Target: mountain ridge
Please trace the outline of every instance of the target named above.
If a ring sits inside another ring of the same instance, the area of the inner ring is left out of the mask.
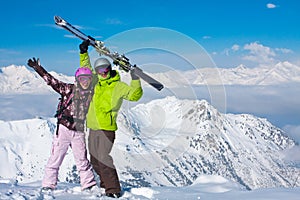
[[[286,166],[282,160],[278,159],[283,149],[290,148],[295,143],[285,135],[283,131],[270,124],[266,119],[257,118],[251,115],[245,115],[221,114],[205,101],[179,101],[178,105],[182,104],[184,108],[188,107],[193,109],[184,111],[182,115],[177,120],[183,119],[182,126],[176,128],[186,133],[180,132],[180,136],[174,139],[171,144],[163,149],[153,150],[152,157],[161,158],[162,166],[169,166],[161,169],[166,179],[173,185],[180,186],[192,183],[195,177],[202,173],[218,174],[237,182],[249,189],[260,187],[281,186],[290,187],[290,182],[281,177],[284,170],[285,175],[291,179],[291,182],[295,181],[292,177],[293,172],[297,172],[297,169],[281,169],[276,165]],[[173,101],[178,101],[171,98],[167,98],[158,105],[164,106],[160,108],[166,109],[168,102]],[[166,134],[172,132],[166,123],[165,132],[159,134]],[[143,116],[147,116],[147,113],[139,111],[141,115],[135,117],[139,119]],[[140,133],[148,134],[146,129],[140,127]],[[186,143],[186,148],[179,145],[183,143],[186,138],[189,138]],[[179,116],[178,112],[172,112],[172,116]],[[196,132],[187,133],[186,128]],[[251,174],[252,178],[245,177],[245,174]],[[161,172],[151,173],[154,177]],[[195,153],[184,154],[188,150]],[[173,149],[182,149],[182,152],[175,151]],[[140,139],[134,141],[144,141],[140,135]],[[269,154],[261,157],[265,151]],[[263,178],[259,178],[260,174],[264,174]],[[248,125],[245,121],[255,124]],[[190,106],[198,102],[197,106]],[[158,116],[165,116],[161,112]],[[248,148],[252,149],[255,153],[251,152]],[[175,110],[177,105],[172,105]],[[238,124],[241,128],[235,128]],[[277,180],[272,183],[271,179]],[[263,165],[266,164],[270,169]],[[151,145],[155,147],[160,145]],[[173,119],[170,121],[177,121]],[[243,158],[245,155],[247,159]]]
[[[240,65],[234,68],[202,68],[186,71],[173,70],[162,73],[149,74],[164,84],[168,88],[195,85],[205,86],[208,85],[251,85],[249,86],[258,85],[264,86],[269,85],[276,85],[290,83],[300,83],[300,67],[293,64],[287,61],[283,62],[280,62],[273,66],[268,66],[252,68],[248,68],[244,65]],[[51,90],[34,71],[30,71],[27,67],[23,66],[10,65],[10,66],[0,68],[0,94],[18,94],[31,93],[40,94],[49,93]],[[49,72],[55,77],[64,82],[74,82],[74,77],[56,73],[57,72]],[[123,80],[129,80],[129,75],[125,73],[120,73]],[[145,86],[149,86],[147,84],[143,83]]]

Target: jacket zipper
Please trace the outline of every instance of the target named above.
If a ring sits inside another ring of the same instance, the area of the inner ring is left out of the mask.
[[[110,112],[110,118],[111,124],[110,124],[112,127],[113,121],[112,112]]]

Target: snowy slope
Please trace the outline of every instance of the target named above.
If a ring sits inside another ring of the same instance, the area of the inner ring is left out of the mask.
[[[270,187],[288,187],[300,185],[300,180],[294,175],[300,173],[298,169],[283,162],[281,151],[295,146],[294,142],[284,135],[282,131],[275,127],[266,120],[249,115],[236,115],[220,113],[205,101],[179,100],[173,97],[166,98],[152,101],[146,104],[141,104],[129,109],[123,109],[119,117],[119,128],[113,153],[123,187],[174,186],[185,186],[193,184],[196,179],[204,174],[220,175],[230,180],[238,183],[247,189]],[[0,128],[1,132],[0,139],[1,162],[0,167],[0,178],[14,179],[25,183],[42,180],[43,168],[48,158],[51,142],[51,136],[55,131],[55,119],[50,119],[36,119],[6,122],[0,121]],[[76,173],[73,168],[74,163],[72,154],[68,154],[60,172],[60,182],[76,182]]]
[[[277,188],[246,191],[240,188],[237,184],[219,176],[203,175],[196,180],[194,184],[186,187],[138,187],[124,188],[124,193],[120,199],[132,199],[139,200],[158,199],[183,200],[181,199],[193,200],[197,199],[214,200],[252,200],[265,199],[280,200],[284,199],[293,200],[299,200],[300,188]],[[6,179],[0,179],[0,199],[20,200],[27,199],[37,200],[50,199],[67,200],[90,199],[100,199],[105,200],[111,199],[101,195],[101,192],[96,190],[90,193],[86,192],[81,192],[79,184],[59,183],[57,190],[50,194],[44,194],[39,191],[40,182],[36,182],[24,184],[18,184]]]
[[[34,119],[17,121],[7,122],[0,121],[1,132],[0,139],[0,158],[1,162],[0,167],[0,177],[12,179],[23,182],[26,182],[34,180],[42,180],[44,167],[48,159],[51,148],[52,135],[55,131],[56,125],[56,119]],[[61,170],[61,174],[66,174],[72,169],[73,157],[67,156],[63,163]]]
[[[178,100],[174,96],[159,100],[155,100],[145,105],[140,104],[120,117],[121,122],[119,146],[123,148],[119,150],[116,157],[124,159],[118,161],[118,165],[124,166],[125,176],[128,171],[136,172],[134,180],[138,179],[146,185],[156,184],[181,186],[191,184],[200,174],[218,174],[239,183],[249,189],[257,188],[282,186],[289,187],[295,183],[299,184],[294,175],[300,173],[299,169],[289,167],[282,159],[281,150],[293,147],[294,143],[279,129],[275,127],[266,120],[249,115],[243,115],[221,114],[205,101]],[[130,178],[126,178],[127,183],[131,185]],[[130,131],[134,136],[127,135]],[[143,169],[142,173],[137,169]],[[131,152],[131,156],[126,155]]]

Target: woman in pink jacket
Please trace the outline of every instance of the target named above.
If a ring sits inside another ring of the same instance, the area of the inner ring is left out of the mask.
[[[79,68],[75,74],[75,84],[65,83],[58,80],[46,71],[40,64],[38,59],[33,58],[28,60],[28,65],[34,69],[45,81],[49,85],[57,92],[61,95],[60,102],[59,102],[56,115],[57,119],[57,129],[56,133],[53,137],[53,140],[51,154],[45,169],[45,174],[42,183],[42,190],[51,190],[55,189],[57,184],[59,167],[60,167],[69,147],[72,149],[77,168],[79,172],[82,190],[89,189],[96,184],[92,170],[92,168],[87,158],[87,152],[85,140],[84,125],[89,104],[93,94],[92,79],[92,71],[88,68]]]

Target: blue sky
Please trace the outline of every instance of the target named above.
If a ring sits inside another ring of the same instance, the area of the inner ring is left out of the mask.
[[[56,27],[53,20],[53,15],[60,15],[71,23],[80,27],[82,31],[104,41],[116,34],[133,29],[145,27],[159,27],[169,29],[185,35],[200,44],[212,58],[218,67],[234,67],[241,64],[251,67],[286,60],[300,66],[300,30],[299,26],[300,12],[300,2],[296,0],[226,0],[194,0],[178,1],[174,0],[156,1],[137,0],[117,1],[101,1],[97,0],[85,1],[37,0],[15,1],[1,1],[1,30],[0,67],[12,64],[26,65],[27,59],[34,56],[41,58],[41,62],[47,69],[71,75],[78,64],[78,46],[81,41],[75,38],[70,38],[67,32]],[[188,44],[178,44],[178,48],[188,49]],[[134,37],[127,42],[135,43]],[[179,41],[174,40],[174,46]]]

